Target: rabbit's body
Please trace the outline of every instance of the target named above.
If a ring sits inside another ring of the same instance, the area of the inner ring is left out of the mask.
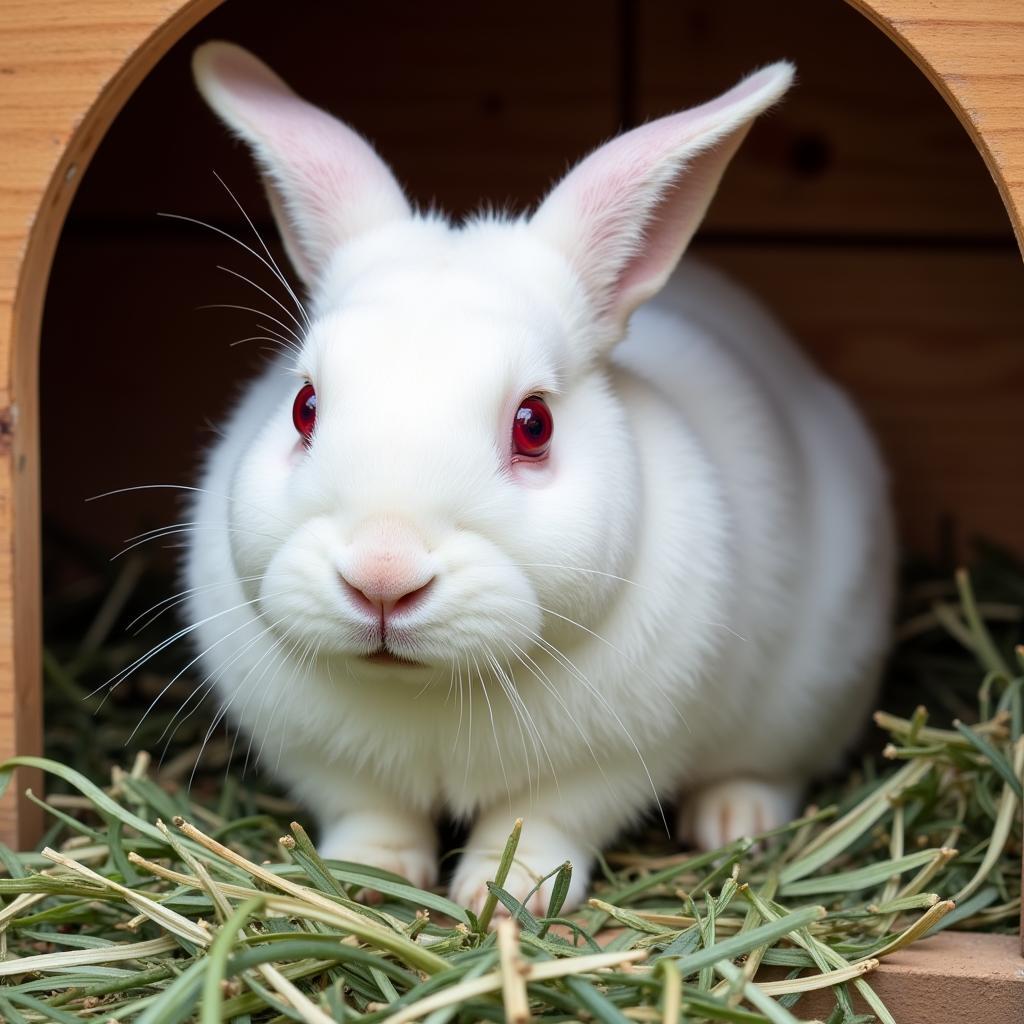
[[[280,774],[322,819],[325,854],[389,867],[424,885],[436,878],[434,818],[444,811],[475,822],[452,895],[479,906],[514,816],[527,819],[511,890],[525,896],[535,873],[574,860],[572,903],[582,896],[593,851],[661,800],[685,799],[684,830],[705,846],[775,826],[793,812],[806,779],[834,764],[863,720],[886,643],[893,551],[884,477],[874,446],[852,408],[752,300],[709,269],[685,264],[657,299],[634,313],[626,339],[611,352],[633,307],[661,287],[686,239],[650,268],[624,243],[614,305],[595,307],[583,264],[611,237],[608,223],[570,260],[553,244],[568,223],[558,191],[531,221],[482,220],[457,230],[436,219],[405,217],[377,170],[365,209],[383,208],[382,223],[324,251],[298,355],[287,353],[249,388],[209,459],[197,498],[187,568],[190,620],[225,713],[248,733],[262,765]],[[225,68],[200,73],[212,103],[245,135],[253,118],[252,83],[283,103],[276,79],[229,47],[210,55]],[[504,451],[506,423],[541,401],[544,394],[558,425],[549,449]],[[315,381],[315,428],[297,441],[287,410],[302,380]],[[770,68],[733,91],[753,110],[767,94]],[[298,226],[289,243],[304,255],[323,217]],[[243,71],[248,85],[222,97],[225,79]],[[636,135],[660,145],[658,122]],[[581,213],[584,219],[599,202],[585,189]]]

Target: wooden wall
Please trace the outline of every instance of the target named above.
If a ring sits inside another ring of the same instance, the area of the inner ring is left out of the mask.
[[[157,211],[179,212],[236,231],[245,227],[210,171],[219,171],[263,228],[268,216],[245,151],[228,139],[194,94],[188,72],[188,53],[202,38],[231,38],[256,50],[308,97],[329,107],[373,139],[417,201],[464,213],[481,202],[526,207],[573,159],[620,128],[707,98],[752,68],[785,55],[798,63],[799,86],[782,108],[758,124],[730,172],[694,250],[739,277],[771,303],[822,365],[854,393],[877,431],[890,461],[906,544],[935,554],[943,537],[982,534],[1024,548],[1024,485],[1018,439],[1024,435],[1024,268],[995,188],[967,135],[931,84],[887,38],[841,0],[793,0],[783,5],[744,0],[652,0],[486,5],[460,0],[438,7],[387,2],[357,5],[310,0],[285,7],[270,0],[228,0],[172,50],[129,102],[85,175],[57,253],[43,326],[42,383],[44,517],[60,533],[104,545],[177,516],[168,492],[137,493],[86,506],[85,496],[118,487],[190,481],[201,444],[260,354],[228,342],[252,334],[253,316],[195,309],[208,302],[247,303],[255,296],[214,268],[222,262],[248,274],[259,268],[201,229],[157,218]]]

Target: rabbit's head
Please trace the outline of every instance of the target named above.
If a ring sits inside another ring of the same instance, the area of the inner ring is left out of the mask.
[[[420,676],[413,666],[523,666],[554,632],[588,629],[608,610],[630,572],[643,512],[643,463],[606,359],[635,308],[662,287],[696,228],[734,151],[755,116],[778,99],[791,83],[793,68],[784,62],[759,71],[711,103],[645,125],[601,147],[572,170],[530,217],[482,217],[457,226],[413,211],[394,178],[366,141],[336,119],[302,100],[262,63],[236,46],[213,42],[196,51],[195,72],[201,93],[221,118],[249,145],[261,170],[287,252],[308,291],[307,316],[299,316],[286,387],[277,409],[262,423],[237,416],[227,427],[243,453],[230,485],[229,526],[233,568],[268,625],[301,650],[352,661],[367,671]]]

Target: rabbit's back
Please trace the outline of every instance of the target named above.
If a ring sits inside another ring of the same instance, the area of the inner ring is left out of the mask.
[[[747,742],[732,745],[728,756],[750,764],[730,764],[729,770],[770,771],[773,760],[811,771],[829,766],[863,723],[887,643],[894,576],[894,542],[885,471],[873,438],[846,396],[821,373],[754,298],[719,273],[692,261],[684,261],[659,298],[636,312],[628,336],[615,355],[616,362],[647,381],[669,400],[703,449],[723,490],[734,565],[733,605],[729,625],[744,638],[728,645],[719,669],[717,700],[730,700],[757,720]]]

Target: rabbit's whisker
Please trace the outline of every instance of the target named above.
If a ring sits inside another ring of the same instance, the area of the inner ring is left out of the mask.
[[[600,692],[581,671],[570,658],[538,633],[521,623],[519,624],[559,661],[565,666],[571,668],[571,673],[611,716],[633,749],[646,776],[653,794],[666,834],[671,835],[664,809],[661,803],[653,777],[638,745],[614,708]]]
[[[269,343],[282,351],[288,349],[297,352],[296,345],[276,336],[264,335],[255,335],[236,340],[229,343],[229,347],[237,347],[241,345],[256,341],[265,341]],[[273,351],[273,349],[261,349],[261,351]]]
[[[608,640],[585,625],[567,616],[529,600],[508,595],[509,599],[535,608],[543,613],[554,617],[581,630],[626,660],[630,667],[649,681],[668,702],[677,716],[688,727],[684,717],[673,700],[671,695],[664,684],[641,667],[635,659]]]
[[[184,602],[191,595],[227,586],[235,586],[239,583],[259,582],[266,578],[264,574],[253,575],[233,578],[190,587],[162,599],[140,613],[126,625],[125,632],[131,632],[138,622],[147,616],[152,616],[136,628],[133,635],[138,635],[166,612]]]
[[[305,665],[304,676],[304,681],[308,681],[318,658],[322,647],[322,641],[318,640],[313,648]],[[279,773],[281,760],[283,753],[286,730],[281,728],[278,746],[278,751],[274,770],[275,774]],[[272,717],[277,718],[277,712],[284,695],[283,689],[272,711]],[[256,762],[259,763],[259,757]]]
[[[260,619],[259,612],[257,614],[233,629],[213,643],[209,645],[199,654],[194,657],[167,682],[152,701],[126,740],[125,745],[130,744],[146,717],[156,706],[165,693],[196,663],[220,645],[242,630],[247,628]],[[234,657],[240,656],[240,651]]]
[[[556,788],[560,793],[558,776],[546,744],[527,705],[515,684],[514,672],[506,656],[507,671],[496,664],[498,675],[510,703],[517,718],[521,722],[520,729],[525,755],[526,751],[525,735],[523,733],[523,725],[530,736],[533,747],[537,773],[536,798],[540,797],[542,777],[541,749],[550,769]],[[527,756],[528,784],[530,784],[529,761]],[[531,786],[531,801],[533,791]]]
[[[548,568],[575,572],[590,575],[594,575],[615,580],[644,591],[653,592],[651,588],[625,577],[597,570],[560,563],[519,563],[513,562],[512,565],[521,568]],[[700,618],[691,613],[687,613],[693,622],[713,628],[724,630],[737,639],[746,642],[747,638],[725,623]],[[500,565],[490,566],[499,569]]]
[[[231,495],[192,485],[168,483],[143,484],[114,489],[91,496],[85,499],[87,503],[115,496],[120,496],[141,491],[154,490],[175,490],[193,494],[206,494],[212,497],[224,500],[263,515],[269,515],[288,529],[293,529],[290,525],[279,517],[271,515],[265,508],[241,500]]]
[[[259,322],[255,325],[258,330],[264,331],[274,339],[280,342],[283,347],[287,347],[297,355],[301,355],[302,349],[291,340],[268,324]]]
[[[559,705],[565,714],[567,720],[571,721],[605,782],[609,781],[589,737],[575,716],[571,712],[561,695],[539,663],[514,641],[506,640],[513,655]],[[523,630],[522,634],[525,639],[530,639],[523,624],[506,613],[508,619]],[[549,756],[548,758],[557,787],[558,782],[554,767]]]
[[[268,251],[269,260],[243,241],[226,230],[217,226],[193,217],[172,213],[162,212],[157,215],[167,219],[192,224],[211,231],[231,241],[252,255],[266,267],[280,281],[294,301],[308,323],[308,318],[305,311],[287,280]],[[239,202],[235,199],[236,203],[251,226],[253,225]],[[265,244],[253,226],[254,231],[259,239],[261,244],[266,248]],[[223,186],[227,189],[227,185],[217,176]],[[228,188],[229,195],[235,198]]]
[[[559,563],[533,562],[535,563],[513,562],[507,563],[519,568],[545,568],[569,571],[611,579],[642,590],[651,590],[651,588],[625,577],[599,570]],[[503,567],[496,565],[488,567],[497,568]]]
[[[215,169],[214,176],[235,204],[258,241],[266,256],[266,260],[262,259],[258,253],[252,253],[266,265],[269,261],[270,268],[275,276],[285,289],[304,319],[307,329],[310,325],[310,319],[304,306],[293,289],[287,278],[281,270],[271,251],[249,215],[238,198]]]
[[[216,269],[226,273],[246,283],[268,298],[289,317],[300,331],[306,328],[304,324],[275,296],[269,291],[258,284],[248,277],[233,269],[217,263]]]
[[[527,776],[527,786],[531,801],[533,794],[532,769],[529,751],[526,741],[526,729],[519,708],[509,687],[509,682],[497,659],[491,650],[487,650],[485,654],[486,661],[490,667],[491,673],[501,688],[507,700],[520,736]],[[534,757],[539,759],[539,755],[534,740]]]
[[[496,726],[493,710],[486,683],[475,655],[473,655],[473,660],[478,682],[483,693],[487,708],[491,730],[494,742],[494,750],[497,755],[499,764],[506,790],[510,815],[513,808],[512,792],[504,760],[501,743]]]
[[[176,711],[156,741],[159,742],[168,736],[161,755],[161,764],[175,733],[199,708],[214,689],[217,681],[225,670],[264,638],[272,627],[267,626],[255,636],[249,639],[231,659],[226,659],[218,666],[204,677],[202,681],[195,685],[192,691]],[[186,709],[198,694],[202,694],[199,700],[186,713]],[[174,731],[168,734],[174,725]],[[257,617],[249,621],[256,621]]]
[[[594,749],[591,740],[575,716],[570,710],[565,701],[540,664],[521,647],[513,641],[506,641],[515,656],[560,706],[580,737],[606,784],[610,783],[601,762]],[[519,627],[525,640],[531,640],[530,633],[525,625],[505,612],[506,618]]]
[[[183,637],[188,635],[207,623],[238,610],[255,604],[260,598],[255,598],[221,610],[183,628],[158,643],[145,654],[136,659],[131,664],[114,675],[110,679],[93,690],[87,697],[93,697],[102,690],[106,688],[108,692],[112,691],[138,668],[170,645]]]
[[[255,531],[241,529],[218,523],[213,524],[205,523],[185,523],[172,526],[167,526],[147,531],[136,538],[128,538],[129,543],[110,558],[113,562],[126,554],[150,542],[172,536],[207,530],[221,531],[246,536],[260,537],[277,541],[283,544],[283,539],[271,534],[260,533]]]
[[[244,683],[249,676],[255,664],[246,675],[242,684],[233,691],[229,699],[222,702],[216,714],[207,729],[195,761],[189,780],[189,788],[191,786],[207,745],[209,741],[219,724],[224,719],[233,703],[244,688]],[[273,645],[257,660],[257,666],[272,651],[276,650],[279,645],[283,646],[287,642],[279,637],[278,643]],[[250,698],[256,691],[258,687],[254,686],[250,694]],[[244,777],[248,761],[248,756],[242,773]],[[234,740],[230,751],[234,751]],[[263,678],[262,674],[255,682]],[[252,741],[250,737],[250,749]]]
[[[291,661],[291,672],[286,686],[278,688],[277,695],[269,712],[269,722],[275,721],[280,704],[286,694],[295,692],[294,688],[307,656],[313,645],[313,641],[309,640],[304,643],[296,658],[297,646],[293,646]],[[258,729],[258,724],[266,707],[266,701],[271,689],[267,688],[261,701],[259,710],[257,714],[257,728],[253,732],[259,731],[261,735],[260,744],[253,761],[254,766],[258,769],[262,767],[264,752],[271,730],[267,728]],[[247,756],[246,768],[249,763]]]
[[[457,671],[459,718],[455,740],[453,745],[453,749],[457,750],[461,735],[464,713],[464,696],[461,660],[461,656],[456,659],[455,663]]]
[[[466,668],[468,703],[467,732],[467,743],[466,760],[464,780],[464,788],[468,786],[468,781],[471,764],[473,736],[473,690],[472,679],[469,668],[469,656],[467,653],[466,660]]]
[[[244,720],[250,702],[255,693],[260,691],[262,682],[272,670],[276,670],[276,666],[283,663],[283,659],[287,657],[287,641],[281,636],[277,636],[269,647],[249,670],[241,682],[240,687],[245,686],[248,680],[259,666],[264,665],[259,675],[253,679],[251,691],[246,698],[238,715],[239,722]],[[235,751],[241,731],[240,725],[235,729],[228,759],[229,766],[233,761]],[[245,761],[242,770],[243,778],[246,774],[252,747],[252,733],[250,733]],[[225,715],[230,706],[229,702],[222,706]],[[266,688],[263,688],[264,696],[260,713],[266,698]]]
[[[197,308],[201,310],[220,309],[229,309],[248,312],[264,317],[271,321],[289,334],[297,345],[302,345],[302,338],[290,327],[285,323],[264,310],[257,309],[253,307],[239,304],[220,303],[202,304]]]
[[[452,697],[455,683],[455,672],[454,659],[450,666],[450,677],[449,684],[445,700],[445,707],[449,703]]]

